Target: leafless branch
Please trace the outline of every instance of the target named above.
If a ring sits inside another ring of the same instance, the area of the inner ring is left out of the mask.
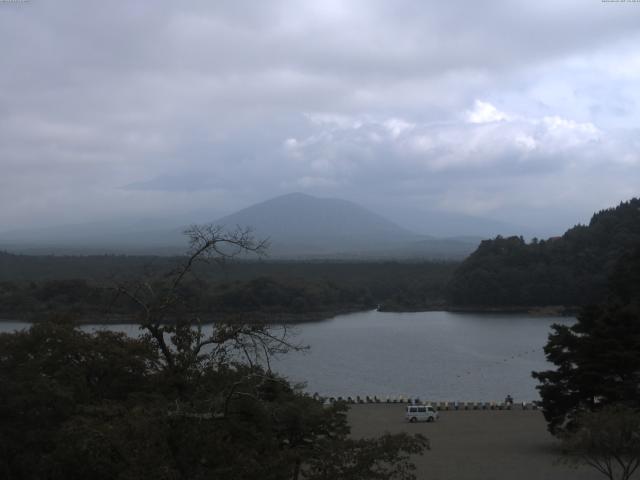
[[[252,229],[238,227],[229,233],[220,225],[193,225],[183,233],[189,238],[189,248],[184,262],[166,276],[165,285],[147,280],[131,284],[118,285],[116,294],[125,296],[141,309],[141,326],[156,343],[167,366],[174,367],[179,363],[193,364],[213,356],[219,361],[226,359],[227,353],[233,351],[243,354],[248,364],[254,366],[264,356],[270,370],[269,356],[291,350],[298,350],[303,347],[288,342],[286,327],[279,335],[274,334],[269,325],[241,322],[217,322],[212,326],[213,332],[207,336],[203,333],[201,320],[197,315],[188,321],[181,309],[189,310],[178,289],[187,276],[193,274],[197,261],[210,261],[223,262],[242,254],[264,255],[269,242],[254,240]],[[167,319],[170,314],[178,315],[179,319],[168,323]]]

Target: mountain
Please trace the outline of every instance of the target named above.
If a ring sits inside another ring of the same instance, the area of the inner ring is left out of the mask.
[[[398,257],[461,258],[469,254],[478,243],[480,239],[441,239],[415,233],[355,203],[346,200],[333,198],[320,198],[300,193],[293,193],[274,198],[239,211],[214,222],[228,227],[249,225],[253,227],[255,236],[259,238],[268,238],[271,246],[269,250],[271,256],[355,257],[372,258]]]
[[[420,236],[352,202],[340,199],[328,198],[319,198],[299,193],[293,193],[274,198],[251,206],[228,216],[218,219],[215,223],[231,228],[237,225],[253,227],[256,238],[269,238],[273,252],[304,253],[334,253],[344,251],[372,250],[390,247],[420,239]]]
[[[615,207],[598,212],[593,215],[588,225],[578,225],[568,230],[561,236],[528,243],[521,237],[499,237],[493,240],[485,240],[457,269],[449,285],[450,299],[455,305],[474,306],[525,306],[556,305],[579,306],[603,301],[607,291],[608,278],[617,262],[640,246],[640,199],[634,198]]]
[[[237,227],[251,227],[256,238],[270,240],[269,255],[274,258],[342,258],[346,259],[401,258],[460,259],[471,253],[480,241],[480,237],[439,238],[418,234],[353,202],[334,198],[320,198],[300,193],[292,193],[267,200],[213,221],[230,229]],[[0,249],[27,254],[99,254],[103,253],[178,254],[186,250],[186,240],[182,234],[184,227],[172,226],[167,220],[119,221],[88,223],[0,233]]]

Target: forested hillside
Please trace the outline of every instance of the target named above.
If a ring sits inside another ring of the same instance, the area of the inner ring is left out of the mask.
[[[640,244],[640,199],[635,198],[618,206],[595,213],[588,225],[578,225],[568,230],[563,236],[542,240],[533,239],[529,244],[521,237],[498,238],[483,241],[475,252],[457,268],[448,287],[450,302],[455,305],[466,306],[531,306],[554,305],[579,306],[601,301],[606,295],[608,278],[617,260]]]
[[[189,308],[204,317],[237,313],[291,314],[293,322],[323,317],[340,312],[373,308],[380,303],[386,309],[413,310],[445,304],[445,286],[457,264],[446,262],[286,262],[234,261],[223,265],[202,263],[194,267],[197,277],[183,285],[183,294],[189,298]],[[116,298],[114,288],[132,279],[147,278],[151,286],[176,267],[182,259],[177,257],[95,256],[71,256],[65,257],[0,254],[0,318],[41,320],[50,312],[68,312],[82,319],[102,319],[106,316],[127,315],[136,310],[133,302],[122,297]]]

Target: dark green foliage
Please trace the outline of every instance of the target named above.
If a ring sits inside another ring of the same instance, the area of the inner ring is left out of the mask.
[[[386,434],[379,438],[371,440],[362,440],[344,439],[337,445],[328,445],[322,455],[311,460],[305,470],[305,478],[312,478],[318,480],[346,479],[351,480],[382,480],[406,478],[410,478],[415,470],[415,466],[410,460],[410,455],[421,454],[424,450],[429,448],[429,441],[421,435],[410,436],[406,434],[394,435]],[[399,446],[402,453],[398,454]]]
[[[206,355],[198,360],[185,356],[168,365],[150,337],[134,339],[110,332],[83,333],[66,321],[36,324],[27,332],[0,335],[0,468],[2,479],[67,479],[72,478],[115,479],[294,479],[296,472],[303,472],[303,478],[413,478],[408,455],[421,453],[426,445],[424,437],[389,436],[376,440],[349,440],[344,405],[338,404],[328,407],[292,388],[287,382],[260,368],[224,362],[223,357]],[[386,476],[373,476],[370,472],[386,472]],[[336,473],[331,477],[324,475],[328,471]]]
[[[544,412],[551,432],[557,433],[573,426],[577,415],[586,410],[593,410],[609,404],[625,405],[640,409],[640,275],[640,248],[633,253],[622,256],[611,280],[611,291],[606,303],[596,306],[585,307],[578,317],[577,323],[571,327],[554,325],[545,350],[548,360],[556,365],[556,369],[532,374],[541,382],[538,388],[541,394]]]
[[[382,303],[387,309],[418,309],[442,304],[445,296],[444,287],[455,265],[451,263],[397,263],[393,262],[359,263],[248,262],[228,262],[222,270],[206,265],[196,265],[197,277],[184,282],[180,287],[180,295],[191,311],[197,311],[204,317],[229,313],[298,314],[363,310]],[[138,311],[135,303],[123,296],[117,298],[112,288],[117,279],[125,279],[136,271],[142,271],[140,257],[37,257],[4,255],[11,258],[9,271],[0,277],[9,278],[11,272],[21,279],[23,264],[28,271],[35,262],[40,267],[31,271],[35,274],[49,270],[43,266],[48,265],[60,277],[47,280],[7,280],[0,282],[0,317],[31,320],[36,320],[51,312],[66,312],[82,319],[98,317],[107,313],[114,315],[130,315]],[[113,259],[112,268],[131,268],[130,272],[112,279],[105,276],[72,278],[66,276],[85,266],[85,276],[102,267],[105,258]],[[150,284],[159,289],[159,275],[150,275]],[[169,266],[169,259],[158,258],[158,265]]]
[[[617,260],[640,243],[640,199],[633,199],[614,208],[595,213],[588,226],[576,226],[560,237],[526,243],[522,237],[498,238],[483,241],[476,251],[459,266],[449,284],[450,301],[456,305],[479,306],[537,306],[554,305],[581,306],[604,300],[607,292],[607,279]]]
[[[154,387],[146,381],[148,372],[155,367],[156,357],[148,345],[112,332],[105,332],[89,335],[76,329],[67,321],[35,325],[27,332],[0,335],[0,449],[4,470],[12,473],[4,478],[48,478],[46,473],[53,470],[56,462],[56,449],[65,446],[58,438],[71,428],[70,421],[82,422],[82,416],[90,412],[111,411],[110,405],[121,404],[124,409],[134,393],[138,395],[150,394]]]

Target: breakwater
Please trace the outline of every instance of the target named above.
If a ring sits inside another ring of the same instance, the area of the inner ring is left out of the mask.
[[[382,397],[374,396],[334,396],[326,397],[315,393],[312,397],[329,404],[339,402],[343,402],[347,404],[386,404],[429,405],[439,411],[474,410],[511,410],[515,409],[524,410],[536,410],[540,408],[539,401],[500,402],[496,401],[431,401],[417,397],[391,396]]]

